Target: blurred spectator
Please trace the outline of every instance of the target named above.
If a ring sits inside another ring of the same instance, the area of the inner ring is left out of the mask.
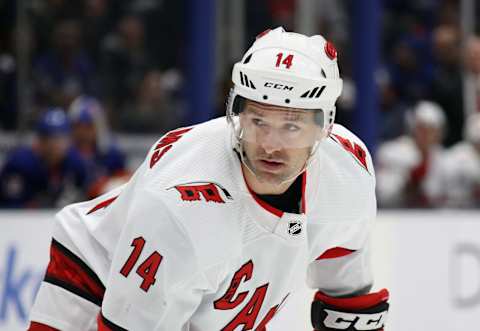
[[[433,51],[435,63],[434,79],[432,83],[432,93],[431,98],[440,105],[445,112],[448,125],[445,136],[444,145],[448,147],[458,142],[462,139],[462,132],[464,124],[463,91],[462,73],[459,31],[455,26],[449,25],[441,25],[434,30],[433,37]]]
[[[471,75],[473,81],[471,82],[473,85],[473,92],[476,103],[476,109],[473,109],[474,112],[480,112],[480,38],[477,36],[471,36],[468,40],[465,47],[464,54],[465,71]]]
[[[185,60],[187,54],[183,50],[186,48],[184,43],[187,38],[185,33],[187,25],[185,20],[188,10],[188,1],[184,0],[166,1],[138,0],[123,0],[124,3],[123,8],[123,13],[132,13],[141,18],[145,28],[145,45],[153,60],[154,66],[163,71],[168,69],[181,67]]]
[[[378,116],[379,124],[378,126],[379,130],[379,137],[381,141],[392,140],[406,133],[405,122],[406,112],[408,107],[398,95],[398,91],[393,87],[389,76],[386,71],[383,71],[378,74],[379,100],[379,118]]]
[[[96,66],[100,65],[99,61],[101,53],[101,45],[104,38],[114,26],[115,22],[114,15],[116,12],[112,8],[112,0],[85,0],[85,10],[82,23],[85,43],[84,43],[91,57],[95,62]]]
[[[78,19],[84,10],[84,0],[38,0],[25,2],[31,15],[31,22],[36,35],[38,50],[41,54],[51,48],[51,36],[57,24],[63,20]]]
[[[446,173],[447,175],[446,182],[447,191],[446,189],[447,199],[446,204],[451,207],[480,207],[480,113],[473,113],[468,119],[464,132],[465,141],[458,143],[449,150],[446,155]]]
[[[68,120],[63,110],[56,108],[49,110],[42,115],[37,125],[37,136],[32,145],[20,147],[10,153],[0,173],[0,206],[6,208],[48,208],[62,206],[82,198],[86,176],[86,169],[79,155],[69,148],[69,137],[70,129]]]
[[[422,33],[414,35],[408,35],[404,36],[397,41],[393,47],[391,57],[387,66],[392,85],[400,99],[404,102],[409,104],[413,104],[422,99],[428,94],[428,90],[431,83],[432,76],[431,71],[431,66],[426,58],[428,56],[427,47],[427,36]]]
[[[16,93],[17,89],[16,84],[17,64],[14,56],[14,52],[11,47],[10,33],[0,33],[0,128],[6,130],[14,130],[17,123],[17,116]]]
[[[181,125],[183,117],[181,104],[176,103],[170,92],[178,86],[180,78],[174,70],[162,74],[159,70],[153,70],[146,73],[141,83],[136,87],[135,96],[131,102],[127,102],[119,113],[119,130],[123,132],[151,133],[162,134]]]
[[[400,35],[420,33],[429,33],[434,25],[438,18],[438,13],[443,13],[441,9],[442,5],[442,1],[434,0],[419,1],[417,0],[382,0],[381,3],[383,7],[383,19],[382,23],[384,28],[384,32],[383,36],[387,47],[391,47],[392,42],[394,43],[396,38]]]
[[[477,36],[472,36],[467,42],[465,50],[465,61],[466,69],[477,77],[478,80],[480,80],[480,38]],[[478,84],[480,85],[480,81]]]
[[[145,74],[153,65],[153,61],[145,46],[145,28],[141,19],[136,16],[126,16],[121,19],[117,26],[117,30],[111,35],[107,39],[104,46],[102,58],[102,86],[108,107],[112,111],[111,118],[111,122],[116,129],[119,124],[115,121],[118,117],[119,108],[128,100],[134,99],[135,91],[140,84]]]
[[[82,40],[82,31],[78,21],[72,20],[63,20],[56,25],[51,40],[53,46],[34,60],[33,75],[39,105],[44,106],[47,104],[55,104],[65,108],[71,103],[74,98],[84,93],[89,93],[94,90],[95,74],[93,64],[83,47]]]
[[[379,205],[386,207],[432,207],[437,205],[443,197],[443,172],[442,163],[444,151],[441,145],[442,133],[445,123],[445,118],[442,110],[437,104],[426,101],[421,101],[415,107],[409,119],[411,130],[410,135],[405,135],[381,145],[377,153],[377,185]]]
[[[103,109],[99,101],[94,98],[86,96],[80,96],[74,100],[69,109],[69,116],[72,127],[72,149],[82,157],[86,166],[87,172],[87,184],[89,197],[92,197],[98,193],[98,182],[103,182],[108,178],[116,176],[124,176],[126,172],[126,162],[124,153],[115,145],[108,127]]]
[[[313,2],[315,6],[315,12],[317,27],[317,31],[326,37],[326,39],[334,41],[335,44],[344,54],[346,49],[349,45],[349,21],[347,13],[347,10],[350,4],[344,1],[330,0],[322,0]]]

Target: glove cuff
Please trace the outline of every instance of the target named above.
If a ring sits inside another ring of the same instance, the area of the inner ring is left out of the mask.
[[[331,297],[325,294],[320,291],[316,292],[314,299],[316,301],[321,301],[327,304],[332,306],[337,307],[348,310],[361,310],[370,308],[378,304],[383,301],[388,301],[389,297],[389,293],[387,289],[383,289],[378,292],[371,293],[364,295],[352,297],[343,297],[341,298]]]

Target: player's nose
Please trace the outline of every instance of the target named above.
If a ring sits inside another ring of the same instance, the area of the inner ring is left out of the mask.
[[[275,130],[271,129],[270,129],[262,135],[260,143],[260,145],[265,152],[269,154],[274,153],[272,152],[280,151],[283,147],[283,143],[281,135]]]

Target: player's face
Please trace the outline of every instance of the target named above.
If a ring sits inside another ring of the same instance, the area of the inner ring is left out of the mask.
[[[40,147],[42,151],[42,154],[48,164],[55,165],[61,162],[64,158],[67,152],[69,144],[69,140],[68,136],[58,135],[56,136],[52,136],[44,137],[40,138]]]
[[[428,149],[440,143],[441,141],[441,129],[435,126],[419,123],[414,127],[414,137],[417,144],[421,149]]]
[[[245,108],[240,116],[240,123],[242,130],[241,140],[243,145],[244,159],[247,165],[261,182],[267,182],[271,184],[281,184],[297,176],[304,167],[315,143],[320,137],[322,130],[315,122],[313,112],[289,108],[267,105],[251,101],[247,101]]]
[[[95,125],[91,123],[78,123],[73,126],[73,129],[72,136],[75,144],[80,145],[95,145],[96,141],[97,133]]]

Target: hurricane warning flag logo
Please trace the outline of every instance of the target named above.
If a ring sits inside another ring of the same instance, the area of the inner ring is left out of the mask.
[[[224,188],[220,185],[215,183],[194,182],[173,186],[180,194],[180,198],[184,201],[200,201],[220,203],[225,203],[226,200],[233,200],[233,199],[229,192]]]

